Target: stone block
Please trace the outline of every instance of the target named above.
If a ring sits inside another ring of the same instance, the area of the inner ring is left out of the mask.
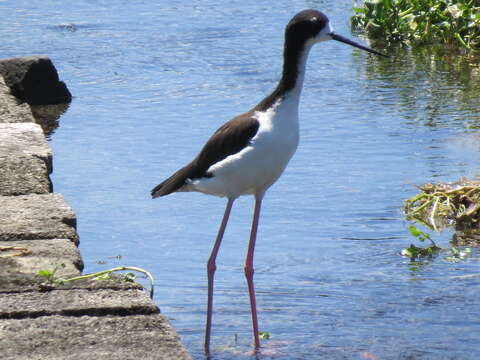
[[[52,170],[52,153],[47,141],[46,140],[42,129],[40,125],[32,123],[4,123],[0,125],[0,158],[12,158],[30,156],[38,158],[44,161],[49,174]]]
[[[70,206],[66,203],[62,195],[58,194],[31,194],[33,195],[10,196],[0,196],[0,241],[19,240],[50,239],[68,239],[78,245],[78,235],[76,231],[76,217]]]
[[[40,158],[34,156],[14,155],[13,154],[5,156],[0,152],[0,195],[6,196],[10,196],[32,194],[47,194],[53,191],[52,183],[49,176],[46,162]]]
[[[34,318],[42,316],[62,315],[63,316],[78,316],[87,315],[94,316],[117,315],[125,316],[135,314],[155,314],[159,312],[158,308],[151,300],[146,292],[137,288],[129,288],[121,290],[103,289],[77,288],[73,287],[68,289],[62,288],[55,288],[52,290],[28,292],[14,292],[8,293],[8,296],[1,296],[0,309],[0,319],[13,319]],[[103,280],[96,280],[94,281],[100,282]]]
[[[46,239],[42,240],[0,241],[0,273],[5,274],[13,274],[17,275],[26,274],[38,274],[38,270],[48,270],[52,271],[56,269],[55,275],[59,277],[69,277],[79,275],[83,268],[83,263],[77,246],[67,239]]]
[[[179,338],[164,315],[160,314],[155,315],[107,316],[100,317],[92,316],[71,317],[61,316],[40,317],[33,319],[11,320],[0,320],[0,346],[3,360],[70,360],[112,359],[119,360],[154,360],[191,360],[190,356],[180,342]]]

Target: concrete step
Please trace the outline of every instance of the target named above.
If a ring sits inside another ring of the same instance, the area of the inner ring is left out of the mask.
[[[42,56],[0,61],[0,350],[1,360],[110,359],[163,359],[186,360],[191,359],[167,318],[163,316],[140,284],[125,281],[122,276],[113,276],[108,280],[81,280],[59,283],[58,279],[81,275],[83,264],[78,248],[79,239],[76,229],[76,216],[61,194],[54,193],[49,175],[52,171],[52,153],[41,127],[33,122],[47,115],[51,123],[42,124],[45,131],[50,131],[57,126],[57,118],[50,116],[49,111],[62,112],[67,108],[66,104],[52,105],[47,108],[36,107],[36,117],[32,115],[30,106],[11,96],[10,89],[23,100],[35,104],[47,100],[54,103],[61,98],[70,99],[70,94],[48,58]],[[39,275],[40,269],[54,272],[53,278],[49,280]],[[51,84],[50,95],[41,85]],[[1,74],[8,77],[9,90]]]
[[[62,195],[58,194],[31,194],[33,195],[9,196],[0,196],[0,241],[19,240],[48,239],[68,239],[77,244],[79,240],[76,230],[76,217],[70,206],[66,203]]]
[[[3,360],[70,360],[114,359],[129,360],[148,359],[171,360],[187,360],[191,358],[184,348],[179,346],[180,342],[179,338],[166,317],[161,314],[141,315],[119,316],[114,315],[98,316],[85,316],[73,317],[56,315],[32,319],[10,320],[0,320],[0,345]]]
[[[68,239],[35,239],[31,240],[16,240],[0,241],[0,274],[26,274],[37,275],[40,270],[47,270],[52,271],[56,269],[55,276],[62,277],[70,277],[79,275],[82,270],[84,265],[77,246]]]

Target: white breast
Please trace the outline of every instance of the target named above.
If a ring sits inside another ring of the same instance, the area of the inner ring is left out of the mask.
[[[223,197],[235,198],[241,195],[254,194],[261,194],[279,178],[297,148],[299,140],[298,107],[298,96],[285,97],[279,100],[265,112],[256,112],[255,116],[259,122],[259,128],[257,133],[252,139],[249,145],[239,152],[211,166],[208,171],[212,173],[213,177],[193,180],[188,186],[189,190],[202,192]]]

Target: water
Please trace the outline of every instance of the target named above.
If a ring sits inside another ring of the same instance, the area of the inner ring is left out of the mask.
[[[301,143],[286,172],[265,198],[255,259],[260,328],[272,334],[258,358],[297,359],[476,359],[480,356],[479,253],[475,248],[470,258],[452,264],[442,256],[422,264],[412,263],[398,254],[413,241],[401,213],[402,201],[416,193],[413,184],[478,176],[480,112],[478,108],[479,64],[430,54],[393,50],[392,60],[383,60],[333,41],[318,45],[311,51],[301,106]],[[292,15],[301,9],[313,7],[327,12],[337,32],[349,36],[350,1],[278,1],[275,6],[249,0],[221,3],[207,0],[166,2],[130,1],[73,1],[0,1],[0,10],[6,19],[0,26],[1,58],[37,54],[49,55],[75,98],[50,140],[54,155],[54,190],[63,194],[78,216],[81,250],[88,273],[120,264],[142,267],[152,272],[157,281],[155,301],[172,322],[195,359],[203,359],[202,349],[206,303],[206,263],[226,201],[199,194],[178,194],[152,201],[148,190],[192,158],[213,131],[225,121],[252,106],[275,87],[281,66],[283,28]],[[217,263],[214,324],[212,341],[213,359],[250,359],[250,315],[243,268],[253,203],[251,198],[241,198],[235,205]],[[449,247],[450,231],[433,236],[440,246]]]

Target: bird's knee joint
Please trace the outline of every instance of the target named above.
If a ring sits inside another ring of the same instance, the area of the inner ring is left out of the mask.
[[[214,273],[216,270],[216,264],[213,262],[208,262],[207,265],[207,272],[210,273]]]
[[[254,273],[255,272],[253,267],[251,267],[245,266],[244,269],[245,275],[247,278],[252,277],[253,277]]]

